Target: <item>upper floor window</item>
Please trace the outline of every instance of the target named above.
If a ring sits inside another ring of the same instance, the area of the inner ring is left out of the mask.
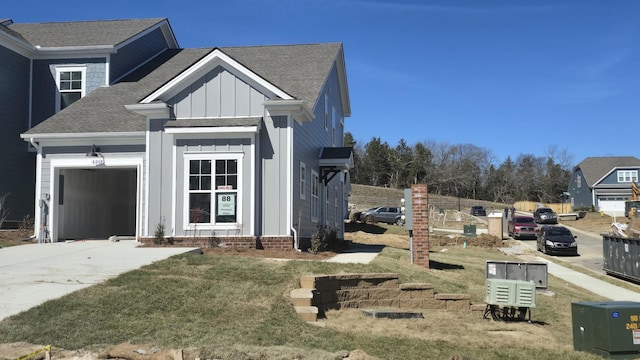
[[[332,106],[332,145],[335,146],[336,144],[336,132],[337,128],[336,117],[336,112],[335,107]]]
[[[56,67],[56,82],[58,91],[58,95],[56,99],[56,111],[59,111],[67,107],[84,96],[86,89],[86,67],[80,66],[68,67],[66,66]]]
[[[319,216],[319,175],[313,170],[311,170],[311,220],[317,223]]]
[[[328,95],[325,94],[324,100],[325,100],[324,119],[324,124],[325,130],[328,130],[329,112],[329,100]]]
[[[306,189],[306,167],[305,163],[301,162],[300,163],[300,172],[299,176],[300,182],[299,180],[300,194],[300,199],[305,200],[306,198],[305,187]]]
[[[581,187],[581,176],[579,175],[577,175],[576,180],[576,187],[579,188]]]
[[[629,183],[633,181],[634,182],[638,182],[638,171],[636,170],[620,170],[617,172],[618,182],[620,182]]]

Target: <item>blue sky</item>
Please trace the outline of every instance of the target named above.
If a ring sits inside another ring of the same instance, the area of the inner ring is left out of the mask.
[[[160,17],[168,17],[181,47],[204,47],[328,42],[344,43],[352,111],[352,116],[346,119],[346,128],[361,145],[376,137],[394,147],[401,138],[411,145],[423,141],[451,144],[472,144],[490,151],[496,164],[522,154],[546,156],[551,149],[572,155],[574,165],[589,156],[638,156],[638,128],[640,112],[640,1],[630,0],[440,0],[229,0],[225,1],[203,0],[114,0],[102,3],[68,0],[63,5],[46,0],[5,1],[1,16],[21,23],[36,22]]]

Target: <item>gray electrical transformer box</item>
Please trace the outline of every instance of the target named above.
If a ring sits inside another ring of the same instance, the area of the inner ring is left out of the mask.
[[[486,265],[486,279],[504,279],[528,281],[534,282],[537,289],[547,289],[548,273],[546,263],[538,262],[527,262],[499,261],[487,260]]]
[[[590,352],[607,358],[622,359],[635,359],[640,357],[640,303],[628,301],[613,301],[611,302],[577,302],[571,304],[574,350]]]

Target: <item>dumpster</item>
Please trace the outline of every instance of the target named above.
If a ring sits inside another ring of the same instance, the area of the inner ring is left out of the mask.
[[[640,262],[637,261],[640,257],[640,239],[636,238],[625,238],[615,235],[603,234],[603,269],[607,274],[622,277],[636,282],[640,282]]]
[[[614,301],[610,302],[580,302],[572,303],[573,350],[590,352],[607,358],[624,359],[635,359],[640,357],[640,303],[628,301]]]

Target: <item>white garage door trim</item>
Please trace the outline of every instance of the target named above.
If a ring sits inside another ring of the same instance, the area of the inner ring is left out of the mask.
[[[84,168],[89,169],[98,167],[131,168],[135,168],[137,172],[136,207],[136,241],[139,241],[140,232],[141,218],[142,214],[141,210],[142,198],[141,190],[143,185],[143,178],[142,174],[143,164],[143,157],[104,157],[80,157],[56,159],[51,159],[50,164],[49,192],[46,198],[51,204],[58,204],[58,188],[57,177],[61,168],[68,169],[80,169]],[[58,219],[58,215],[55,206],[49,206],[48,220],[50,239],[57,239],[58,235],[57,223]]]
[[[625,204],[623,200],[604,200],[598,199],[598,207],[600,211],[602,211],[611,216],[624,216]]]

